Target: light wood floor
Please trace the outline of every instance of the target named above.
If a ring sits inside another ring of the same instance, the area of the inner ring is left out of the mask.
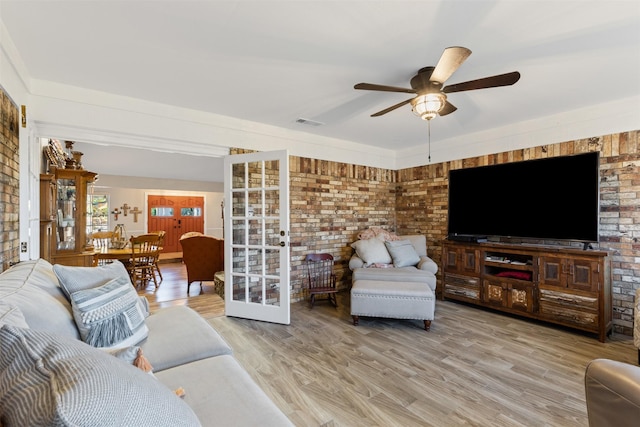
[[[539,323],[515,318],[447,301],[437,301],[435,318],[429,332],[424,331],[420,321],[363,318],[356,328],[351,323],[348,292],[338,294],[338,310],[321,301],[312,309],[305,303],[293,303],[291,309],[291,325],[285,326],[224,316],[224,302],[213,291],[212,283],[205,282],[201,295],[199,284],[192,284],[190,296],[186,295],[186,274],[181,264],[163,264],[162,268],[165,279],[158,290],[139,291],[149,297],[153,307],[182,304],[192,307],[210,322],[232,347],[236,358],[296,426],[587,426],[583,379],[585,366],[592,359],[602,357],[635,364],[637,354],[630,337],[614,335],[605,344],[590,336]]]

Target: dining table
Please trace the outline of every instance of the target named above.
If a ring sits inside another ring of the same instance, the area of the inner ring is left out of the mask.
[[[131,264],[132,256],[132,249],[129,243],[124,248],[106,247],[98,247],[94,248],[94,261],[93,263],[95,267],[104,263],[99,261],[104,261],[109,262],[114,260],[118,260],[127,265]],[[163,248],[159,247],[157,252],[161,252]],[[138,256],[142,255],[146,255],[146,253],[138,254]]]
[[[128,246],[124,248],[103,247],[94,249],[94,256],[97,264],[101,260],[119,260],[124,262],[129,261],[132,257],[132,248]]]

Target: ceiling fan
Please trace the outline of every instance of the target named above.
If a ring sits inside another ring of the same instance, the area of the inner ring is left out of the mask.
[[[447,100],[447,94],[457,92],[512,85],[520,79],[520,72],[512,72],[450,85],[442,87],[446,80],[455,72],[471,53],[469,49],[463,47],[456,46],[446,48],[435,67],[431,66],[421,68],[418,72],[410,81],[411,89],[398,87],[366,83],[357,83],[353,89],[380,91],[408,93],[416,94],[416,96],[374,113],[371,117],[381,116],[402,106],[411,103],[413,112],[424,120],[430,120],[437,115],[445,116],[458,109]]]

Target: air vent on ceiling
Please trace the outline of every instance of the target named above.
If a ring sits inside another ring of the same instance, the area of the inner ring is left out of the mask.
[[[324,125],[324,123],[308,119],[302,118],[298,118],[296,121],[296,123],[313,126],[320,126]]]

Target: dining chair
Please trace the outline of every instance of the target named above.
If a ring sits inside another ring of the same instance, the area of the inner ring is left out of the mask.
[[[131,248],[131,258],[127,268],[130,274],[132,283],[135,287],[145,288],[152,280],[156,288],[160,285],[156,277],[156,257],[159,256],[158,241],[159,238],[157,234],[142,234],[144,235],[133,236],[130,238]]]
[[[336,282],[336,276],[333,271],[334,263],[334,259],[331,254],[323,253],[315,253],[311,254],[306,254],[305,261],[307,272],[307,284],[310,297],[310,304],[312,309],[316,299],[316,295],[326,295],[330,303],[335,307],[337,307],[336,295],[337,291]]]
[[[99,248],[106,248],[110,247],[112,239],[114,238],[114,231],[98,231],[91,233],[91,239],[94,247]]]
[[[163,229],[159,231],[152,231],[147,234],[157,234],[158,236],[156,256],[154,262],[154,269],[160,278],[160,282],[162,282],[163,278],[159,265],[160,254],[163,248],[164,241],[166,233]]]
[[[114,238],[114,231],[98,231],[91,233],[91,241],[93,245],[96,250],[108,249],[111,247],[112,241]],[[103,265],[108,264],[112,262],[112,260],[104,259],[100,259],[96,258],[97,262],[94,264],[99,265]]]

